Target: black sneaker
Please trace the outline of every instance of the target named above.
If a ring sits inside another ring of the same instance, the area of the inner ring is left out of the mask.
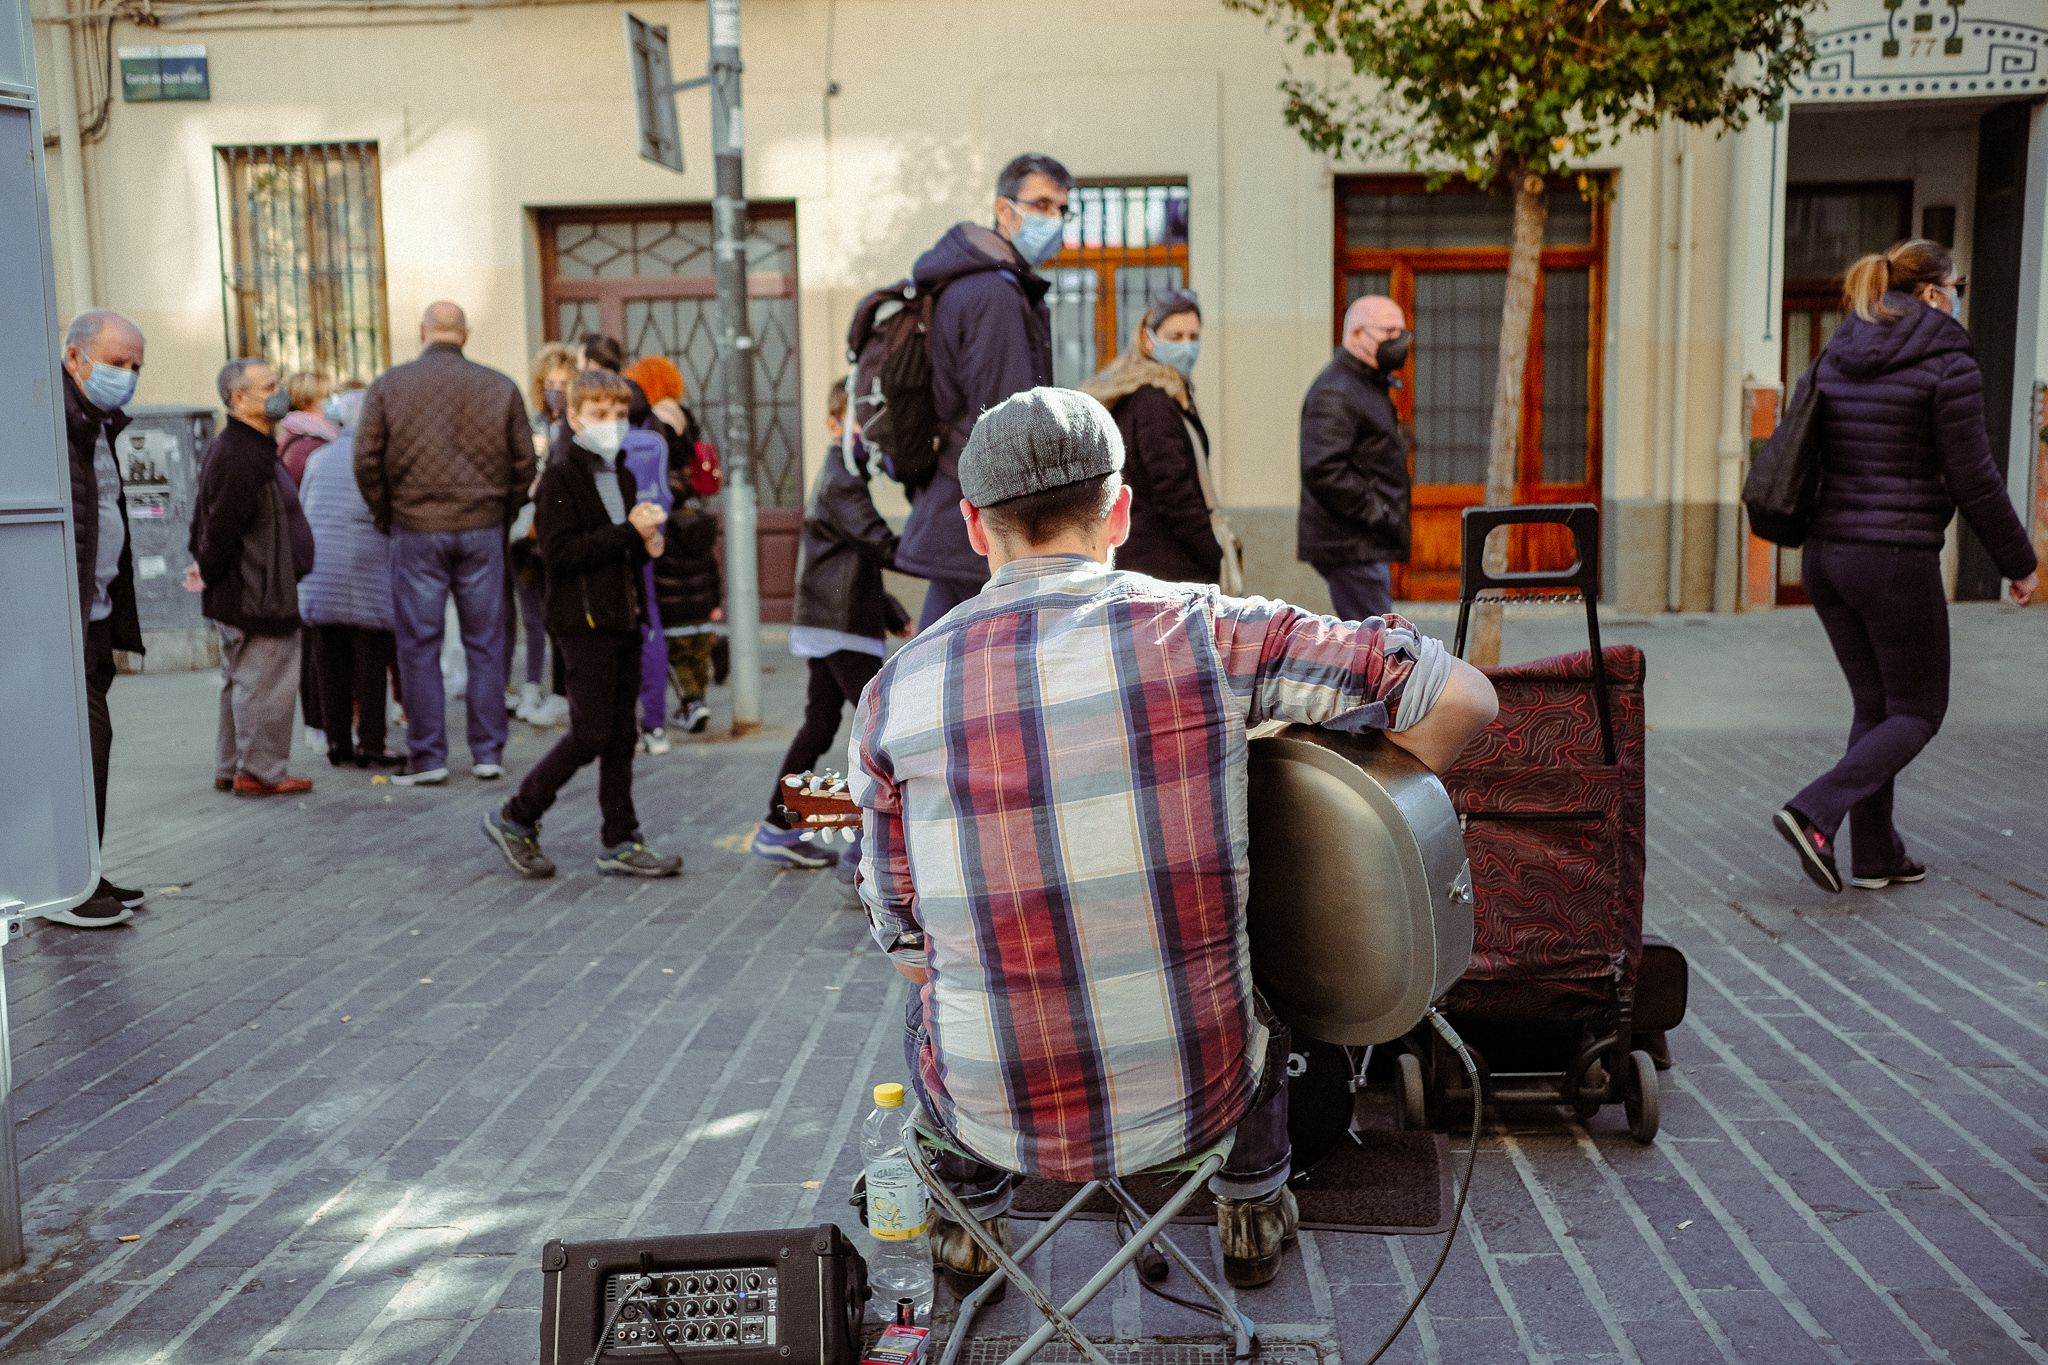
[[[1773,822],[1780,833],[1800,854],[1803,869],[1814,883],[1830,893],[1838,893],[1844,888],[1834,857],[1834,841],[1814,827],[1806,817],[1788,806],[1776,812]]]
[[[133,911],[112,897],[97,893],[85,902],[68,910],[48,913],[42,917],[51,921],[82,929],[109,928],[125,922],[133,917]]]
[[[676,876],[682,871],[683,859],[678,855],[657,854],[638,838],[603,851],[596,859],[596,869],[601,874],[655,879]]]
[[[118,886],[102,877],[97,890],[97,896],[112,899],[125,908],[132,910],[142,908],[146,901],[146,894],[143,890]]]
[[[523,878],[540,879],[553,877],[556,867],[542,852],[538,837],[538,826],[528,829],[517,825],[495,808],[487,811],[482,818],[482,831],[501,851],[512,868]]]
[[[1902,858],[1894,867],[1883,873],[1872,875],[1853,875],[1850,880],[1850,885],[1862,889],[1883,889],[1893,884],[1909,884],[1923,881],[1927,875],[1927,869],[1908,858]]]

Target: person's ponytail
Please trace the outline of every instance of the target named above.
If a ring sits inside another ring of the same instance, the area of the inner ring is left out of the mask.
[[[1884,301],[1887,291],[1911,294],[1922,285],[1940,285],[1953,274],[1953,255],[1947,246],[1919,237],[1899,241],[1884,253],[1861,256],[1849,269],[1844,278],[1843,307],[1866,322],[1891,322],[1903,315]]]
[[[1883,298],[1889,282],[1890,267],[1885,254],[1871,253],[1861,257],[1849,267],[1844,280],[1843,307],[1866,322],[1890,322],[1900,315],[1883,302]]]

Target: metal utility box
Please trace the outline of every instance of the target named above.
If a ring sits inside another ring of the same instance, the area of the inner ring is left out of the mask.
[[[215,663],[213,637],[202,617],[199,595],[185,591],[180,580],[189,560],[188,543],[198,483],[200,458],[217,430],[217,415],[213,409],[178,405],[133,405],[126,410],[133,420],[118,439],[116,452],[124,482],[138,610],[150,672],[205,668]]]

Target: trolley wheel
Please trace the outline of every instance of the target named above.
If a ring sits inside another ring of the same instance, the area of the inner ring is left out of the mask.
[[[1596,1056],[1573,1078],[1568,1077],[1568,1098],[1575,1115],[1582,1121],[1590,1120],[1603,1105],[1609,1084],[1607,1073],[1602,1061]]]
[[[1403,1052],[1397,1057],[1398,1125],[1402,1131],[1420,1132],[1428,1129],[1426,1095],[1421,1060],[1410,1052]]]
[[[1650,1054],[1642,1049],[1629,1053],[1629,1078],[1624,1099],[1624,1106],[1630,1135],[1636,1142],[1647,1145],[1653,1142],[1659,1130],[1660,1116],[1658,1079],[1654,1062]]]

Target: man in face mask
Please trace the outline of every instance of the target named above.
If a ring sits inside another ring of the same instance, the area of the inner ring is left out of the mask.
[[[1414,341],[1398,305],[1382,295],[1358,298],[1346,312],[1342,345],[1309,388],[1300,418],[1301,495],[1298,522],[1298,558],[1312,565],[1327,581],[1336,615],[1349,621],[1384,615],[1391,610],[1391,563],[1406,561],[1410,554],[1411,436],[1400,422],[1390,393]]]
[[[1050,285],[1035,269],[1056,255],[1063,243],[1072,179],[1065,167],[1047,155],[1025,154],[1008,162],[996,180],[992,226],[958,223],[915,263],[913,278],[920,291],[937,295],[929,338],[932,401],[944,437],[937,468],[928,485],[912,490],[913,504],[894,567],[929,580],[920,630],[978,592],[988,576],[985,560],[974,552],[958,514],[960,454],[979,414],[1016,393],[1052,383],[1051,327],[1045,297]]]
[[[134,396],[144,358],[144,336],[133,322],[115,311],[91,310],[76,317],[65,336],[62,366],[81,610],[85,628],[84,663],[99,832],[103,838],[112,732],[107,696],[116,674],[115,649],[140,655],[144,649],[138,617],[123,483],[114,444],[130,420],[124,409]],[[125,921],[146,898],[141,890],[116,886],[103,878],[87,903],[49,918],[78,927],[106,927]]]

